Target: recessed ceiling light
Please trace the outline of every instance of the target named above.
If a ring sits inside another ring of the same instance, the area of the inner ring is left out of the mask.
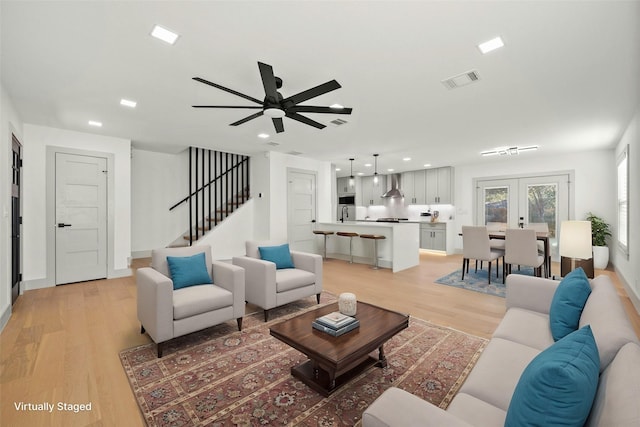
[[[359,172],[358,171],[357,175],[361,176],[365,174],[363,172]]]
[[[363,165],[366,167],[370,167],[373,165],[369,163],[367,163]]]
[[[426,168],[428,167],[431,167],[431,164],[427,164],[429,163],[425,164],[422,166]]]
[[[137,102],[135,101],[125,99],[121,99],[120,104],[131,108],[135,108],[137,104]]]
[[[341,171],[341,168],[337,168],[334,170],[338,171]]]
[[[261,133],[257,135],[260,138],[265,139],[269,138],[270,135],[265,133]]]
[[[395,170],[392,168],[387,169],[388,172],[392,172]]]
[[[102,127],[102,123],[97,121],[90,120],[89,122],[88,120],[88,124],[92,126],[98,127]]]
[[[152,36],[163,41],[172,45],[175,43],[179,36],[179,35],[173,32],[158,25],[156,25],[153,29],[151,33]]]
[[[343,105],[335,103],[335,104],[330,105],[330,108],[333,109],[339,110],[340,109],[344,109],[345,107]]]
[[[494,50],[500,48],[504,46],[504,43],[500,37],[497,37],[492,39],[478,45],[478,47],[483,54],[485,54]]]
[[[407,157],[403,158],[403,161],[409,161],[412,159],[410,157]]]

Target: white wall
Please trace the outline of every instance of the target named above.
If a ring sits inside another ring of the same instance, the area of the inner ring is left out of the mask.
[[[618,154],[622,152],[627,145],[629,146],[628,159],[629,174],[628,187],[629,219],[628,258],[618,249],[614,233],[614,241],[611,245],[610,252],[612,260],[619,275],[625,283],[626,290],[640,313],[640,193],[640,106],[615,151],[616,155],[612,162],[615,171]],[[611,224],[616,224],[615,218]],[[615,196],[615,186],[613,192]]]
[[[2,85],[0,85],[0,212],[0,331],[4,327],[9,318],[11,311],[11,237],[11,186],[12,180],[11,176],[12,152],[12,133],[23,143],[23,124],[15,109],[12,101]]]
[[[169,208],[181,199],[188,195],[188,149],[177,154],[161,153],[135,149],[132,150],[131,171],[132,245],[132,256],[136,258],[149,256],[151,249],[165,247],[171,243],[189,228],[188,215],[188,204],[183,204],[169,212]]]
[[[474,178],[508,176],[549,173],[561,171],[574,171],[575,177],[574,217],[569,219],[584,219],[589,211],[601,216],[612,225],[616,223],[615,190],[616,170],[613,150],[600,150],[580,152],[572,154],[551,156],[531,156],[523,155],[516,157],[503,157],[496,160],[488,161],[481,160],[472,165],[455,166],[455,198],[456,214],[454,223],[456,235],[460,232],[462,225],[473,225],[475,220],[473,213],[474,188],[472,183]],[[458,237],[456,241],[456,252],[462,252],[462,240]]]
[[[130,163],[131,149],[130,140],[58,129],[29,124],[25,124],[24,128],[23,205],[23,256],[24,262],[23,277],[26,282],[33,282],[33,287],[52,286],[55,278],[47,277],[46,212],[46,155],[47,147],[58,147],[108,153],[114,156],[114,170],[112,171],[114,179],[114,199],[109,207],[110,213],[113,217],[113,244],[110,255],[113,265],[109,266],[109,272],[128,270],[128,262],[131,252],[131,167]]]

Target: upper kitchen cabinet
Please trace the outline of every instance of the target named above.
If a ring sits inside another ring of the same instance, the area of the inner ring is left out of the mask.
[[[361,177],[360,184],[361,182],[360,201],[356,200],[356,204],[367,207],[373,205],[383,205],[384,203],[382,197],[386,190],[386,175],[378,175],[378,183],[374,184],[374,176]]]
[[[404,199],[406,204],[426,204],[426,170],[417,170],[402,173],[401,180],[401,187],[404,193]]]
[[[426,177],[425,181],[426,185],[426,204],[453,204],[452,190],[453,182],[453,167],[443,167],[441,168],[430,169],[426,170]]]
[[[351,195],[355,194],[355,182],[353,186],[349,184],[350,177],[339,177],[341,178],[337,178],[337,192],[338,196],[344,195],[347,194],[351,194]]]

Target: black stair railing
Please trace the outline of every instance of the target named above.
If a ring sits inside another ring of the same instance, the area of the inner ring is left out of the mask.
[[[170,211],[185,203],[189,203],[189,235],[184,237],[191,245],[230,214],[238,207],[245,203],[249,197],[249,157],[241,155],[193,147],[189,147],[189,176],[188,195],[169,208]]]

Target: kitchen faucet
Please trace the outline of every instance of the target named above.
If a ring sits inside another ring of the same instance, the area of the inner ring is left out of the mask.
[[[348,206],[342,206],[341,212],[341,216],[340,221],[343,222],[344,222],[345,215],[347,219],[348,217]]]

